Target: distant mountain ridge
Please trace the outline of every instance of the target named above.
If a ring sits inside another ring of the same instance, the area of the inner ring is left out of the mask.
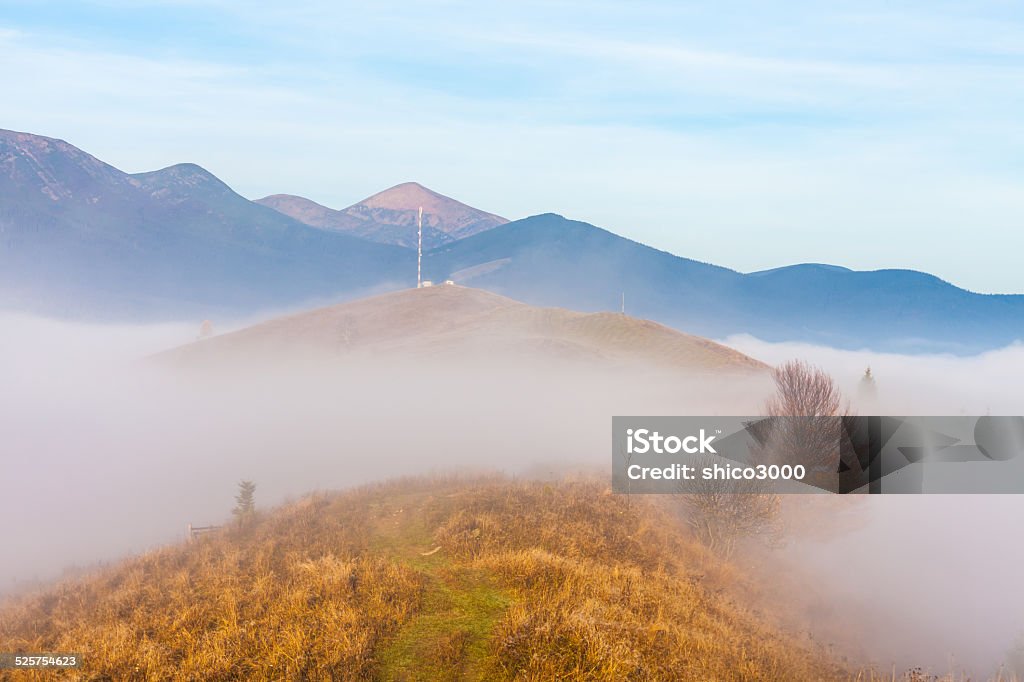
[[[854,271],[831,265],[803,264],[748,274],[666,253],[585,223],[548,213],[517,221],[428,252],[424,260],[427,275],[436,280],[451,278],[466,285],[482,287],[533,305],[561,305],[584,311],[618,309],[624,295],[627,312],[713,339],[745,333],[770,341],[804,341],[851,349],[970,354],[1024,340],[1024,295],[977,295],[928,274],[907,270]]]
[[[497,227],[508,222],[505,218],[479,210],[433,191],[415,182],[408,182],[397,185],[342,210],[334,210],[302,197],[284,194],[272,195],[255,201],[259,204],[270,207],[299,221],[319,228],[341,232],[378,242],[410,247],[417,246],[417,231],[418,209],[423,208],[423,239],[425,248],[432,248]]]
[[[624,294],[626,312],[711,339],[746,333],[768,340],[810,342],[851,349],[972,354],[1024,340],[1024,295],[976,295],[926,273],[904,270],[855,271],[832,265],[802,264],[746,274],[670,254],[587,224],[548,213],[508,223],[408,182],[369,198],[343,216],[300,198],[282,199],[301,220],[241,197],[213,175],[195,164],[180,164],[157,171],[128,175],[62,140],[0,130],[0,307],[74,316],[131,319],[231,316],[405,288],[415,284],[416,251],[355,236],[359,229],[311,226],[318,212],[323,220],[358,221],[382,240],[392,228],[402,240],[415,233],[415,205],[438,217],[446,231],[431,232],[423,262],[425,279],[451,279],[535,305],[563,307],[584,312],[619,310]]]
[[[216,197],[229,198],[235,194],[231,188],[218,178],[198,165],[190,163],[181,163],[160,170],[133,174],[130,177],[133,184],[148,193],[154,199],[180,204],[192,200],[200,193],[208,198]]]
[[[389,286],[403,286],[412,280],[416,256],[407,250],[313,228],[241,197],[213,175],[195,164],[181,164],[153,172],[129,175],[61,140],[10,131],[0,131],[0,305],[61,315],[94,317],[165,318],[186,315],[232,314]]]

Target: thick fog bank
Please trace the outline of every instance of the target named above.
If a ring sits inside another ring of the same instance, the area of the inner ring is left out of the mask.
[[[186,525],[219,523],[229,518],[237,481],[249,478],[257,483],[257,504],[264,508],[317,489],[334,489],[406,474],[495,471],[557,473],[582,466],[601,471],[608,467],[610,414],[699,412],[710,404],[723,411],[739,404],[751,411],[767,389],[767,379],[708,381],[639,370],[588,371],[584,365],[529,361],[525,358],[465,361],[429,357],[341,363],[309,358],[254,358],[213,371],[153,361],[149,355],[195,339],[198,325],[111,327],[72,324],[19,316],[0,317],[0,454],[8,484],[0,501],[0,516],[7,521],[7,548],[0,563],[0,593],[31,580],[51,578],[68,565],[104,560],[184,537]]]
[[[993,675],[1018,633],[1024,632],[1024,541],[1024,495],[925,495],[921,496],[872,496],[849,506],[841,523],[832,517],[808,524],[807,533],[793,533],[784,552],[791,563],[815,576],[814,589],[824,595],[828,604],[817,625],[835,632],[839,623],[846,630],[847,644],[886,669],[894,663],[899,671],[921,664],[937,674],[968,671],[976,679]],[[731,337],[723,343],[774,365],[798,357],[823,367],[837,380],[857,411],[866,414],[919,415],[995,414],[1024,415],[1024,346],[1017,345],[971,357],[903,355],[841,350],[804,344],[764,342],[751,337]],[[871,368],[878,396],[871,405],[858,404],[859,383],[867,367]]]
[[[198,325],[92,326],[0,315],[0,460],[5,474],[0,509],[5,528],[4,552],[0,558],[0,594],[59,575],[64,568],[113,559],[184,537],[186,524],[220,523],[229,518],[237,481],[249,478],[257,483],[256,505],[266,508],[317,489],[335,489],[405,474],[493,471],[554,475],[580,468],[600,472],[610,470],[610,417],[617,414],[757,414],[772,390],[767,377],[685,376],[652,368],[610,369],[578,363],[529,362],[529,358],[457,361],[429,356],[353,363],[254,359],[224,372],[178,368],[146,358],[154,353],[195,339]],[[1024,515],[1022,496],[869,498],[858,505],[852,522],[837,523],[827,511],[792,532],[781,557],[824,604],[806,626],[836,634],[836,646],[883,665],[926,665],[939,672],[954,664],[987,676],[1024,626],[1024,593],[1019,576],[1024,556],[1019,538]],[[863,370],[870,365],[877,380],[879,410],[894,414],[951,414],[981,412],[1024,414],[1024,349],[1014,347],[972,358],[895,356],[732,338],[730,345],[770,364],[799,357],[824,366],[854,399]],[[760,576],[770,587],[777,575]]]

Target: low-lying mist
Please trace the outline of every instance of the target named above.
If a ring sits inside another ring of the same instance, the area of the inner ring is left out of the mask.
[[[734,336],[725,339],[723,343],[772,365],[794,358],[799,358],[820,366],[827,370],[856,405],[857,386],[866,369],[870,367],[878,388],[876,409],[882,414],[899,415],[967,415],[995,414],[1024,415],[1024,391],[1020,390],[1024,376],[1024,344],[1018,344],[974,356],[963,357],[950,355],[904,355],[866,351],[849,351],[800,343],[770,343],[748,336]]]
[[[264,508],[317,489],[334,489],[406,474],[489,471],[559,473],[579,467],[607,467],[610,414],[699,411],[709,398],[706,382],[667,382],[656,373],[588,372],[582,366],[476,361],[462,363],[443,358],[321,363],[307,356],[278,361],[257,358],[216,371],[178,367],[150,358],[151,354],[195,340],[198,325],[90,326],[8,315],[0,318],[0,430],[7,485],[0,502],[0,515],[9,523],[6,552],[0,564],[0,593],[24,582],[49,579],[71,564],[88,564],[184,537],[187,524],[217,524],[229,519],[237,482],[248,478],[258,483],[257,503]],[[747,411],[757,405],[744,380],[725,382],[717,391],[720,410],[740,400]],[[761,395],[769,383],[756,379]]]
[[[0,594],[53,578],[70,567],[90,565],[184,538],[186,525],[220,524],[229,519],[238,480],[255,480],[257,506],[264,509],[317,489],[334,489],[411,473],[501,471],[517,475],[558,475],[576,470],[608,472],[612,414],[757,414],[772,390],[768,376],[690,376],[656,369],[609,370],[577,364],[511,362],[504,355],[487,362],[431,357],[340,363],[253,361],[225,372],[179,370],[148,357],[194,339],[199,325],[109,326],[74,324],[7,314],[0,316],[0,450],[4,476],[0,513],[6,532],[0,562]],[[990,674],[1024,623],[1019,567],[1024,565],[1024,549],[1019,540],[1024,501],[1020,496],[876,497],[858,502],[855,523],[843,525],[822,517],[819,532],[792,533],[778,563],[804,575],[823,605],[806,627],[842,624],[848,640],[834,642],[839,649],[864,654],[883,665],[948,667],[950,655],[977,674]],[[879,410],[892,414],[1023,413],[1024,346],[970,358],[902,356],[763,342],[744,336],[727,344],[770,364],[797,357],[824,366],[852,397],[868,364],[877,378]]]
[[[884,664],[895,663],[902,669],[924,664],[937,673],[968,671],[977,676],[993,674],[1018,633],[1024,632],[1024,582],[1019,571],[1024,564],[1024,495],[924,495],[920,496],[872,496],[856,504],[857,522],[836,533],[823,520],[824,531],[809,541],[794,533],[784,553],[793,563],[821,578],[814,584],[831,602],[822,618],[846,625],[860,652]],[[1024,414],[1024,346],[1016,345],[971,357],[904,355],[842,350],[796,343],[768,343],[745,335],[724,340],[726,344],[773,365],[798,357],[828,370],[851,399],[852,407],[864,414],[925,415]],[[873,406],[857,405],[858,383],[869,365],[878,390]]]

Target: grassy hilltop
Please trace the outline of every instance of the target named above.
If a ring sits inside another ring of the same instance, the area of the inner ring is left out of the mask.
[[[341,494],[318,494],[263,515],[248,527],[153,552],[94,575],[15,600],[0,611],[0,650],[81,651],[86,667],[60,674],[65,679],[287,680],[602,679],[673,680],[744,680],[847,679],[851,676],[822,653],[773,629],[758,614],[733,600],[724,586],[735,581],[735,570],[689,539],[681,521],[652,498],[613,496],[598,482],[548,484],[495,478],[470,480],[413,479],[372,486]]]

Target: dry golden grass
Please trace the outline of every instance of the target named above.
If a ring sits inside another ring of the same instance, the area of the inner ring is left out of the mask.
[[[86,580],[61,585],[54,590],[19,601],[0,615],[0,651],[80,651],[86,660],[83,679],[328,679],[342,669],[352,680],[372,675],[375,648],[414,612],[422,584],[416,572],[389,559],[353,551],[359,542],[358,535],[337,526],[338,519],[315,519],[319,502],[287,511],[257,527],[149,554]]]
[[[372,486],[341,494],[313,496],[260,517],[251,526],[151,553],[99,573],[10,601],[0,612],[0,651],[73,651],[82,653],[85,666],[79,671],[19,673],[19,679],[142,680],[432,680],[453,679],[596,680],[814,680],[858,678],[810,644],[788,637],[730,598],[726,585],[735,571],[691,541],[670,507],[650,498],[626,500],[594,482],[538,483],[493,479],[413,479]]]

